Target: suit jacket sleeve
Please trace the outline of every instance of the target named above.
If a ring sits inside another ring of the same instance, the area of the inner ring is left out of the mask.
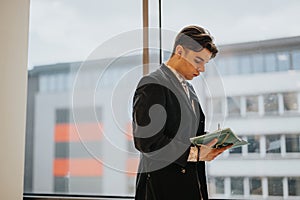
[[[142,127],[148,126],[151,122],[150,116],[149,115],[149,111],[152,106],[158,104],[163,107],[167,106],[166,105],[164,88],[158,84],[147,84],[138,88],[135,93],[133,103],[133,129],[134,141],[136,149],[141,152],[146,153],[154,151],[168,144],[172,140],[168,136],[164,134],[165,130],[165,125],[156,133],[152,134],[152,133],[146,133],[141,131],[143,131]],[[153,117],[159,117],[161,116],[156,116],[155,112]],[[149,134],[150,137],[146,136]]]

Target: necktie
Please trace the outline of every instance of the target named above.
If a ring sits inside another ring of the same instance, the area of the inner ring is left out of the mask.
[[[188,98],[190,99],[189,89],[188,88],[187,84],[185,80],[184,79],[181,83],[184,89],[186,94],[187,94]]]
[[[181,83],[184,89],[186,94],[187,94],[188,99],[190,100],[191,104],[192,107],[194,112],[195,112],[194,102],[190,97],[189,89],[188,88],[187,84],[185,80],[181,81]]]

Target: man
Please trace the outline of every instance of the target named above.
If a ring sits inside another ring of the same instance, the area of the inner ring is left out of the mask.
[[[218,51],[210,34],[204,28],[197,26],[189,26],[182,29],[176,37],[172,54],[169,60],[154,72],[142,78],[139,83],[136,90],[133,101],[133,131],[135,146],[141,153],[141,158],[139,166],[139,171],[137,175],[135,200],[194,200],[208,199],[204,161],[210,161],[230,147],[230,146],[217,149],[211,147],[216,143],[216,139],[200,147],[196,147],[191,145],[189,138],[204,134],[205,127],[205,117],[193,88],[186,80],[191,80],[205,71],[205,64],[211,59],[215,57]]]

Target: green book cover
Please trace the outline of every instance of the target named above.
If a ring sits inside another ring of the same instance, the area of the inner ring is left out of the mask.
[[[207,144],[215,138],[219,139],[218,140],[217,143],[212,147],[214,148],[218,148],[227,146],[232,144],[234,145],[230,148],[233,148],[248,144],[248,142],[240,138],[236,135],[234,134],[230,128],[226,128],[224,129],[220,129],[210,133],[203,135],[191,138],[190,139],[191,143],[195,145]]]

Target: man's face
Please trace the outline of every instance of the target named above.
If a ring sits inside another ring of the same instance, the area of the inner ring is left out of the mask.
[[[183,47],[182,48],[181,50],[180,48],[178,53],[180,57],[181,58],[177,61],[179,62],[177,66],[177,71],[182,75],[188,80],[192,80],[196,76],[200,75],[200,72],[204,72],[205,70],[205,64],[208,63],[212,55],[212,54],[209,50],[205,48],[199,52],[196,52]]]

